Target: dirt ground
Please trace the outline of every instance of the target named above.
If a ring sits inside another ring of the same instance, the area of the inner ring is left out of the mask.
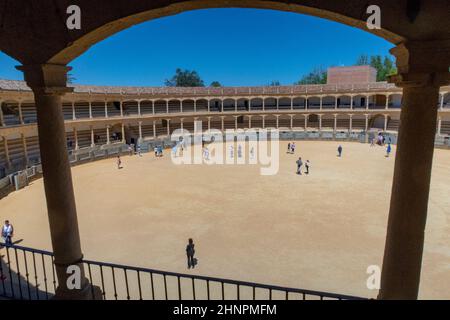
[[[157,160],[152,153],[141,156],[123,156],[123,169],[118,170],[114,158],[73,167],[73,174],[82,244],[85,258],[94,260],[263,283],[369,297],[376,297],[377,291],[366,289],[367,271],[369,265],[381,265],[382,261],[393,171],[395,150],[390,158],[385,158],[385,148],[356,143],[343,143],[343,158],[336,157],[337,142],[298,141],[296,155],[286,154],[286,141],[280,146],[280,168],[278,174],[271,176],[262,176],[257,165],[190,165],[178,166],[173,164],[168,155]],[[421,298],[450,298],[450,182],[450,150],[435,150],[420,293]],[[27,188],[11,194],[0,201],[0,220],[9,219],[15,227],[15,240],[23,239],[20,245],[51,250],[49,231],[42,180],[36,180]],[[198,265],[195,270],[187,270],[184,247],[191,236],[195,240]],[[297,156],[311,161],[311,175],[295,175]]]

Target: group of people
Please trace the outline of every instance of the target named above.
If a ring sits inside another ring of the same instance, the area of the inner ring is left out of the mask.
[[[287,153],[294,154],[295,152],[296,146],[295,142],[289,142],[288,145],[287,150],[288,148]]]
[[[308,160],[307,159],[305,163],[304,164],[303,162],[301,157],[300,156],[296,162],[297,166],[297,172],[295,172],[299,175],[302,175],[302,170],[303,164],[306,166],[305,167],[306,171],[304,172],[307,176],[309,173],[310,165],[310,161]]]
[[[154,149],[155,157],[163,157],[163,148],[160,144],[159,146],[155,146]]]

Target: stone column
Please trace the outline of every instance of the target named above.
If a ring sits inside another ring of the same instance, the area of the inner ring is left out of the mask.
[[[167,119],[167,136],[170,136],[170,119]]]
[[[444,101],[445,93],[442,93],[442,95],[440,103],[440,109],[442,110],[443,109]]]
[[[276,115],[276,127],[278,130],[279,126],[279,119],[280,115]]]
[[[77,130],[75,126],[73,129],[75,144],[75,150],[78,150],[79,148],[78,139]]]
[[[390,95],[386,95],[386,102],[385,109],[388,110],[389,106],[389,99]]]
[[[106,131],[107,143],[109,146],[110,142],[110,126],[108,125],[106,127]]]
[[[68,66],[46,64],[19,67],[24,73],[27,84],[33,91],[36,105],[38,129],[43,176],[53,252],[55,268],[58,279],[58,287],[55,294],[56,299],[92,299],[91,290],[97,292],[97,288],[92,288],[84,275],[84,268],[81,262],[83,257],[81,248],[76,209],[70,165],[66,145],[66,135],[62,110],[62,104],[61,95],[72,90],[66,86]],[[67,267],[75,265],[79,268],[81,279],[81,288],[69,290],[67,286]]]
[[[370,96],[367,96],[366,99],[366,110],[369,110]]]
[[[180,124],[182,131],[184,128],[184,118],[180,118]]]
[[[194,113],[198,112],[197,111],[197,99],[194,99]]]
[[[307,114],[305,114],[304,117],[305,118],[304,121],[304,129],[305,133],[307,131],[308,123],[308,119],[309,115]]]
[[[120,100],[120,116],[123,117],[124,116],[123,109],[123,102],[124,101]]]
[[[265,111],[265,99],[263,96],[262,101],[262,110]]]
[[[91,142],[91,147],[94,147],[95,146],[95,142],[94,131],[93,126],[90,126]]]
[[[208,112],[210,112],[210,102],[211,102],[209,98],[207,101],[207,104]]]
[[[108,118],[108,104],[106,100],[105,103],[105,118]]]
[[[224,116],[221,116],[221,130],[224,131]]]
[[[238,128],[238,121],[237,123],[238,116],[234,116],[235,122],[235,130],[239,129]]]
[[[350,109],[353,109],[354,98],[353,100],[354,97],[352,96],[349,97],[351,98],[350,105]]]
[[[321,132],[322,128],[322,114],[320,114],[318,115],[319,121],[319,132]]]
[[[139,100],[137,101],[138,105],[138,116],[141,116],[141,100]]]
[[[294,98],[291,98],[291,102],[290,109],[293,110]]]
[[[155,115],[155,100],[151,100],[152,104],[152,114]]]
[[[153,121],[153,138],[156,139],[156,121]]]
[[[123,122],[121,126],[122,139],[122,143],[126,143],[125,130],[125,126]]]
[[[92,103],[93,102],[89,101],[89,118],[92,119],[93,118],[92,111]]]
[[[166,112],[168,115],[169,111],[169,102],[170,101],[166,100]]]
[[[180,112],[183,113],[183,100],[180,100]]]
[[[290,128],[292,131],[293,127],[293,118],[294,116],[293,115],[289,115],[290,117]]]
[[[323,98],[324,97],[320,96],[320,108],[318,109],[322,110],[323,106]]]
[[[76,120],[76,116],[75,103],[76,102],[72,101],[72,120]]]
[[[238,108],[238,99],[235,99],[235,112],[237,112]]]
[[[139,139],[141,142],[143,138],[142,127],[142,121],[140,121],[138,122],[139,128]]]
[[[249,125],[249,129],[253,128],[252,127],[252,120],[251,122],[252,117],[250,114],[248,117]]]
[[[19,118],[20,124],[24,124],[24,121],[22,109],[22,101],[19,101],[18,106],[19,114]]]
[[[338,99],[339,99],[336,95],[335,98],[335,110],[339,109],[338,108]]]
[[[401,124],[399,130],[388,222],[379,298],[384,299],[417,299],[419,287],[424,241],[424,235],[427,213],[431,174],[436,128],[439,87],[450,83],[450,76],[448,68],[450,61],[450,42],[410,42],[401,44],[390,51],[397,59],[398,75],[390,77],[390,81],[403,88],[403,96],[400,120]]]
[[[279,98],[275,98],[276,102],[276,109],[278,112],[279,108]]]
[[[441,134],[441,126],[442,120],[440,115],[438,118],[437,134],[439,137]]]
[[[386,114],[384,114],[384,132],[388,131],[387,130],[388,119],[388,115]]]
[[[267,116],[263,115],[262,116],[262,128],[265,129],[265,117]]]
[[[368,119],[369,115],[367,114],[365,114],[365,132],[369,131],[368,130]]]

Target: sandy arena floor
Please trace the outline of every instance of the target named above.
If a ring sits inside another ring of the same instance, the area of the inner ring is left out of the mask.
[[[342,159],[336,156],[337,142],[309,142],[299,141],[295,155],[286,154],[286,141],[280,148],[280,170],[276,176],[260,176],[258,166],[210,166],[204,165],[174,166],[167,154],[163,159],[155,159],[152,153],[140,157],[123,157],[123,170],[117,170],[115,158],[73,167],[73,173],[83,251],[87,259],[147,267],[177,272],[190,273],[370,297],[376,297],[377,292],[366,289],[366,270],[369,265],[381,265],[383,253],[395,153],[389,158],[384,158],[385,148],[356,143],[342,143],[344,150]],[[450,151],[436,149],[433,170],[420,295],[421,298],[450,298],[450,180]],[[15,240],[24,239],[21,245],[44,249],[51,249],[42,179],[24,189],[11,194],[0,201],[0,220],[9,219],[14,225],[16,233]],[[185,245],[189,237],[194,238],[199,263],[195,271],[187,270],[185,258]],[[295,160],[299,157],[311,160],[311,175],[295,175]]]

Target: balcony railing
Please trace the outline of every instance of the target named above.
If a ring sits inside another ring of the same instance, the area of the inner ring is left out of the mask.
[[[342,300],[365,299],[360,297],[324,292],[275,286],[256,283],[172,272],[87,260],[83,260],[86,276],[93,285],[101,288],[101,298],[107,300],[249,300]],[[57,280],[54,263],[54,258],[51,252],[14,245],[10,247],[2,245],[4,254],[1,259],[0,270],[0,296],[5,298],[27,300],[47,300],[53,298],[57,285]],[[91,292],[94,299],[94,288]]]

